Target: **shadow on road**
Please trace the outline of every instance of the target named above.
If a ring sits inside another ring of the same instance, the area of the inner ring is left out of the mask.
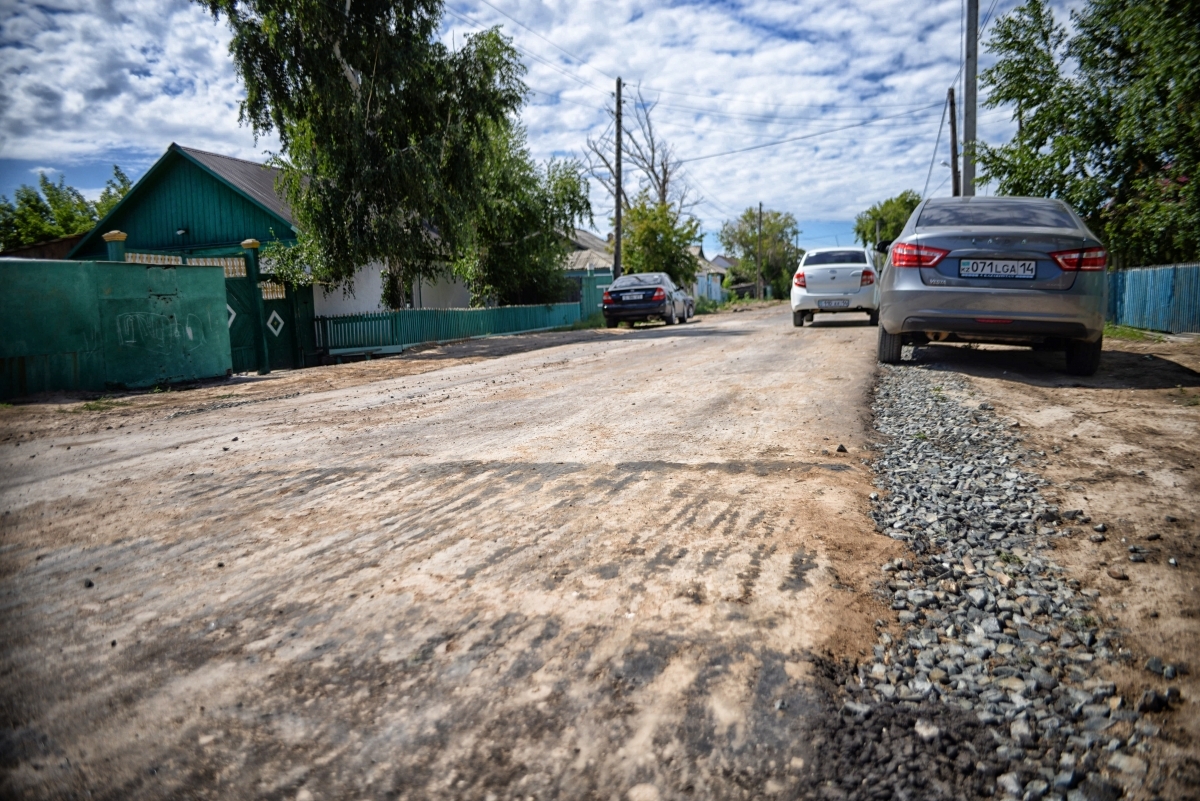
[[[1155,355],[1109,350],[1103,352],[1099,370],[1094,376],[1084,377],[1066,374],[1063,354],[1059,352],[1035,351],[1024,348],[989,348],[973,349],[966,346],[946,345],[914,347],[912,363],[977,377],[1002,378],[1041,387],[1065,387],[1103,389],[1171,389],[1177,387],[1200,387],[1200,373],[1169,359]]]

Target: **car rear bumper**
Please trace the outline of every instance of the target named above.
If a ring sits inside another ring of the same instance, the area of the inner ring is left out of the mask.
[[[875,285],[867,285],[853,292],[822,294],[811,294],[804,289],[794,286],[791,293],[791,311],[844,312],[872,311],[878,308],[878,298]],[[847,302],[846,306],[835,306],[827,302],[842,302]]]
[[[669,301],[664,303],[644,304],[628,304],[603,306],[604,317],[612,320],[637,321],[645,320],[656,317],[664,318],[669,315],[670,305]]]
[[[884,289],[879,322],[890,334],[927,333],[961,335],[969,339],[1032,340],[1063,338],[1095,341],[1103,332],[1105,300],[1104,293],[1003,290],[978,291],[937,288]]]

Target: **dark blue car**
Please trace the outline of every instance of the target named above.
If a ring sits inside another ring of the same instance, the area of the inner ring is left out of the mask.
[[[671,325],[681,321],[686,322],[689,316],[685,293],[680,291],[665,273],[636,273],[624,275],[614,281],[603,294],[603,312],[607,328],[613,328],[623,321],[632,323],[659,320]]]

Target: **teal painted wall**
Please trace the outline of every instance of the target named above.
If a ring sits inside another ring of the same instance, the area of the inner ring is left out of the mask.
[[[265,244],[277,238],[286,241],[295,238],[289,224],[255,204],[178,153],[167,153],[166,160],[111,218],[104,222],[104,231],[95,231],[88,237],[75,257],[82,259],[103,259],[106,255],[105,244],[99,234],[115,229],[129,234],[125,244],[127,250],[186,252],[225,246],[236,247],[245,239],[256,238]],[[180,228],[188,231],[183,237],[175,234]]]
[[[0,279],[7,290],[0,299],[0,397],[8,398],[41,392],[143,387],[225,375],[231,367],[224,272],[220,267],[149,267],[144,265],[97,262],[0,259]]]

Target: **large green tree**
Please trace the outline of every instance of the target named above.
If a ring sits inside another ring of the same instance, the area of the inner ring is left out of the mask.
[[[762,275],[764,286],[770,286],[773,297],[780,298],[789,296],[792,278],[804,251],[794,243],[801,232],[793,214],[776,210],[764,210],[762,217]],[[730,284],[756,281],[759,249],[759,213],[757,207],[749,207],[738,218],[724,222],[718,236],[725,251],[737,261],[727,280]]]
[[[524,129],[513,122],[498,125],[479,143],[486,151],[480,178],[483,186],[468,242],[452,269],[472,289],[473,303],[523,304],[552,303],[561,300],[567,284],[562,268],[570,248],[566,235],[573,234],[577,225],[592,220],[587,184],[579,162],[552,160],[543,166],[536,164],[527,150]]]
[[[626,273],[649,272],[664,272],[679,286],[690,286],[695,280],[699,263],[689,249],[701,241],[700,222],[693,217],[683,214],[675,205],[659,202],[651,196],[648,189],[643,189],[633,200],[624,212],[622,232],[623,269]]]
[[[284,191],[299,222],[311,267],[326,281],[350,281],[358,267],[374,260],[386,263],[390,272],[432,270],[461,256],[474,242],[474,213],[485,204],[487,137],[519,109],[526,91],[521,79],[523,68],[510,44],[495,29],[467,37],[452,51],[438,36],[443,6],[440,0],[201,0],[216,15],[225,17],[232,31],[230,51],[247,93],[240,114],[257,135],[277,131],[283,151],[278,159]]]
[[[856,216],[854,226],[855,239],[864,246],[876,242],[876,225],[878,222],[878,241],[891,241],[897,238],[914,210],[921,200],[920,195],[912,190],[905,190],[897,196],[878,202]]]
[[[86,232],[110,211],[129,189],[131,184],[124,172],[114,164],[113,177],[108,180],[99,200],[94,202],[87,200],[79,190],[65,183],[65,177],[60,175],[58,183],[50,180],[44,173],[39,175],[38,187],[23,184],[15,190],[13,202],[4,196],[0,196],[0,249],[4,250]]]
[[[980,75],[989,107],[1011,107],[1019,128],[1011,141],[1000,146],[979,145],[980,179],[996,182],[999,193],[1061,197],[1076,206],[1105,241],[1117,265],[1165,263],[1200,258],[1200,193],[1195,185],[1200,163],[1200,6],[1190,0],[1090,0],[1073,14],[1074,36],[1057,21],[1045,0],[1029,0],[999,21],[984,46],[998,58],[995,66]]]

